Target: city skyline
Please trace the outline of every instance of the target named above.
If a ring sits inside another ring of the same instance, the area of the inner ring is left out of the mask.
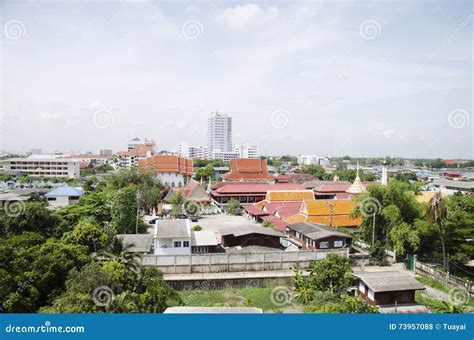
[[[438,2],[429,7],[420,4],[371,2],[357,5],[349,3],[254,4],[250,3],[210,4],[172,4],[142,1],[130,3],[23,3],[3,2],[0,6],[2,14],[2,89],[0,149],[23,151],[34,148],[54,151],[120,149],[134,136],[154,139],[159,149],[172,150],[184,139],[195,145],[206,145],[207,115],[216,109],[233,117],[233,143],[238,144],[249,142],[259,145],[262,155],[307,154],[332,155],[449,158],[474,159],[474,122],[472,116],[472,56],[471,43],[474,18],[468,1],[453,4]]]

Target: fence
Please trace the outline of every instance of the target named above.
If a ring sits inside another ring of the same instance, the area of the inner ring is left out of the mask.
[[[415,273],[426,276],[444,282],[449,285],[466,289],[470,294],[474,294],[474,283],[471,281],[466,281],[439,270],[429,265],[416,260],[415,263]]]
[[[334,253],[347,257],[349,250],[347,249],[307,251],[291,251],[269,252],[237,254],[238,253],[219,253],[180,255],[146,255],[142,257],[142,266],[153,266],[159,269],[166,274],[212,273],[229,272],[261,271],[284,270],[289,270],[297,266],[303,269],[309,268],[312,261],[324,259],[330,253]]]

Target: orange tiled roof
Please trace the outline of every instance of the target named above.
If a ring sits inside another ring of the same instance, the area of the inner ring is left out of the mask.
[[[350,215],[354,207],[354,203],[350,200],[322,200],[314,200],[310,201],[308,200],[304,202],[302,207],[301,212],[308,216],[312,216],[329,215],[331,204],[332,206],[332,215],[339,215],[343,214]]]
[[[361,223],[362,219],[361,217],[356,217],[354,218],[350,216],[354,207],[354,202],[351,200],[305,200],[298,214],[284,218],[288,223],[309,222],[325,224],[329,225],[331,222],[331,214],[332,216],[332,226],[339,226],[344,227],[357,226]],[[331,206],[332,204],[332,214],[330,210]]]
[[[139,171],[143,173],[149,172],[158,173],[178,173],[188,175],[192,175],[193,171],[193,161],[190,159],[188,159],[174,155],[154,155],[156,156],[149,157],[138,162]]]
[[[236,159],[229,162],[229,172],[220,176],[225,180],[274,180],[274,177],[268,173],[267,168],[267,164],[266,160],[256,159]]]
[[[312,200],[314,199],[314,195],[313,191],[309,190],[296,190],[294,191],[268,191],[266,196],[266,200],[273,201],[295,201]]]

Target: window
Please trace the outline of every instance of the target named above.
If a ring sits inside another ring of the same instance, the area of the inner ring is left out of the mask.
[[[365,284],[363,282],[359,282],[359,291],[364,294],[365,294]]]
[[[369,289],[368,292],[368,299],[372,300],[373,302],[374,300],[374,293],[373,291]]]
[[[319,243],[319,247],[325,249],[323,248],[328,248],[329,246],[329,242],[325,241],[327,242],[321,242]]]
[[[189,247],[189,241],[183,241],[183,247]]]
[[[339,241],[334,241],[334,246],[335,248],[339,248],[343,246],[343,241],[341,240],[337,240]]]
[[[181,247],[181,241],[174,241],[174,247],[177,248]]]

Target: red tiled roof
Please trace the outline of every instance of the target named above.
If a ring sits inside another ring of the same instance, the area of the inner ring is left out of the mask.
[[[263,209],[267,212],[273,215],[278,208],[279,211],[283,211],[284,214],[288,211],[295,211],[294,214],[296,214],[300,210],[302,203],[302,201],[280,201],[276,202],[272,201],[265,204],[265,205]]]
[[[270,214],[266,212],[261,209],[258,208],[252,204],[245,204],[247,205],[243,205],[244,210],[245,210],[250,214],[254,216],[263,216],[268,215]]]
[[[289,176],[281,174],[276,174],[275,177],[276,182],[279,183],[288,183],[289,179]]]
[[[247,194],[245,193],[254,194],[259,194],[266,195],[267,191],[272,190],[300,190],[304,189],[301,185],[297,184],[253,184],[247,183],[243,184],[241,183],[225,182],[224,184],[215,190],[213,190],[213,195],[234,194]]]
[[[248,183],[250,182],[218,182],[214,184],[211,186],[211,190],[216,190],[224,186],[231,185],[269,185],[273,184],[266,181],[257,181],[250,184]]]
[[[269,222],[279,230],[283,232],[286,232],[286,228],[288,225],[288,223],[281,219],[275,216],[265,216],[261,218],[263,219],[261,220],[267,221]]]

